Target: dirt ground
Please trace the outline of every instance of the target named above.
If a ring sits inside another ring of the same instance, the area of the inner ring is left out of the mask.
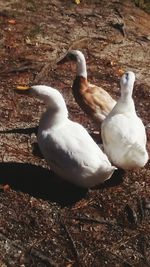
[[[136,74],[136,82],[134,90],[134,98],[137,111],[146,126],[148,138],[148,148],[150,152],[150,47],[150,16],[138,7],[131,1],[114,1],[84,0],[78,5],[72,0],[61,1],[61,0],[44,1],[26,0],[12,0],[6,1],[0,0],[0,23],[1,27],[0,36],[0,97],[1,101],[0,118],[0,256],[0,267],[44,267],[48,266],[69,267],[131,267],[145,267],[150,265],[150,161],[143,169],[125,172],[119,171],[106,183],[98,189],[92,190],[85,190],[73,186],[63,181],[48,169],[46,162],[39,153],[36,140],[36,135],[39,119],[44,109],[44,105],[36,99],[16,95],[13,89],[20,84],[47,84],[59,89],[63,94],[67,104],[70,118],[81,123],[93,134],[95,130],[94,126],[74,101],[70,88],[75,74],[75,68],[71,68],[69,63],[62,66],[57,66],[57,62],[69,48],[81,50],[85,55],[87,62],[89,81],[102,86],[116,99],[120,96],[118,69],[133,70]]]

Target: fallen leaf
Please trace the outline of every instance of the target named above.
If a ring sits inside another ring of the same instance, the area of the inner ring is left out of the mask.
[[[77,4],[80,4],[80,0],[75,0],[76,5]]]
[[[7,23],[15,25],[16,24],[16,20],[15,19],[11,19],[7,21],[9,22]]]
[[[118,69],[117,72],[118,75],[121,76],[126,72],[122,69]]]

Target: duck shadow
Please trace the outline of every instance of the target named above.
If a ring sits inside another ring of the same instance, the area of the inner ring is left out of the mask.
[[[38,126],[32,126],[34,127],[22,128],[17,128],[5,130],[0,130],[0,134],[7,134],[12,133],[25,134],[32,135],[30,134],[35,133],[37,135],[38,130]]]
[[[61,205],[62,207],[67,205],[71,205],[83,198],[87,194],[87,189],[83,189],[73,185],[63,180],[51,171],[42,167],[26,163],[6,162],[8,163],[0,163],[0,184],[9,184],[12,189],[26,193],[35,197],[50,201],[51,202],[55,202]]]
[[[90,135],[94,141],[98,144],[102,144],[102,142],[101,133],[99,132],[100,133],[89,132]]]
[[[92,190],[99,189],[99,190],[112,187],[116,187],[117,186],[123,182],[123,177],[125,173],[126,172],[122,169],[117,169],[113,174],[110,179],[106,180],[105,181],[105,182],[95,186],[90,189]]]
[[[55,202],[62,206],[62,207],[66,206],[70,206],[85,197],[88,189],[81,188],[71,184],[63,180],[53,172],[40,166],[38,166],[26,163],[7,162],[5,163],[0,163],[0,184],[9,184],[11,188],[17,191],[21,191],[35,197],[50,201],[51,202]],[[104,183],[97,187],[100,189],[103,188],[116,186],[122,182],[122,171],[116,171],[111,178]]]
[[[14,190],[21,191],[37,198],[39,198],[60,204],[62,207],[66,206],[70,206],[81,199],[85,197],[88,190],[71,184],[68,182],[63,180],[58,176],[50,170],[42,167],[31,164],[26,163],[8,162],[0,163],[0,184],[9,184]],[[124,170],[119,169],[112,175],[111,179],[107,180],[102,184],[91,189],[101,189],[109,187],[113,187],[119,185],[123,180]],[[14,129],[4,131],[0,131],[0,133],[14,133],[27,134],[31,135],[33,133],[37,134],[38,127],[36,125],[35,127]],[[37,141],[32,144],[32,152],[34,156],[38,156],[39,158],[43,158],[41,153]],[[100,140],[100,134],[90,134],[98,144]]]
[[[113,174],[110,179],[106,180],[104,183],[99,186],[99,188],[106,188],[113,187],[117,186],[123,182],[123,178],[125,174],[125,171],[122,169],[117,169]]]

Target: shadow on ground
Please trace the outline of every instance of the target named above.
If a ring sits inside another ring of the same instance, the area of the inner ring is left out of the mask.
[[[87,191],[86,189],[79,188],[64,181],[51,171],[47,169],[37,166],[31,164],[10,162],[11,163],[0,163],[0,174],[1,172],[0,184],[9,184],[11,188],[27,193],[35,197],[54,202],[61,204],[61,206],[70,205],[84,197]]]
[[[0,130],[0,134],[7,134],[12,133],[25,134],[32,135],[30,134],[35,133],[37,135],[38,130],[38,126],[34,126],[36,127],[22,128],[17,128],[6,130]]]
[[[83,189],[68,183],[60,178],[55,174],[51,171],[47,169],[27,163],[22,163],[9,162],[5,163],[0,163],[0,174],[1,172],[0,184],[9,184],[11,188],[27,193],[35,197],[39,198],[53,202],[59,203],[61,206],[70,205],[78,201],[85,196],[88,190],[87,189]],[[110,180],[106,181],[103,185],[99,186],[99,188],[114,186],[121,182],[122,180],[120,173],[116,172]]]

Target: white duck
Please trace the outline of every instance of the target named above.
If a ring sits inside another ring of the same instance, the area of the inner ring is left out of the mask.
[[[116,105],[103,122],[101,127],[101,131],[104,149],[104,150],[108,157],[111,162],[118,167],[125,169],[130,169],[134,168],[143,167],[147,163],[148,159],[148,154],[146,148],[146,142],[147,140],[146,135],[145,128],[140,118],[136,114],[134,102],[132,98],[133,86],[134,86],[135,76],[133,72],[129,71],[122,76],[120,83],[121,87],[121,96],[118,101]]]
[[[38,143],[42,153],[45,158],[53,171],[61,177],[79,186],[87,188],[95,186],[101,183],[110,178],[116,168],[117,167],[112,166],[107,157],[93,140],[84,127],[79,124],[68,119],[68,113],[66,105],[64,100],[62,96],[59,91],[53,88],[42,85],[37,86],[27,87],[25,91],[29,91],[44,101],[47,106],[46,112],[43,114],[39,124],[38,135]],[[22,89],[19,86],[18,89]]]
[[[109,93],[102,88],[92,84],[88,82],[87,76],[87,72],[86,61],[84,56],[82,52],[78,50],[71,50],[56,64],[62,64],[69,61],[73,61],[77,63],[77,73],[74,81],[72,87],[72,91],[75,99],[78,104],[85,113],[95,122],[99,129],[101,123],[106,117],[113,108],[115,106],[116,102],[109,94]]]

